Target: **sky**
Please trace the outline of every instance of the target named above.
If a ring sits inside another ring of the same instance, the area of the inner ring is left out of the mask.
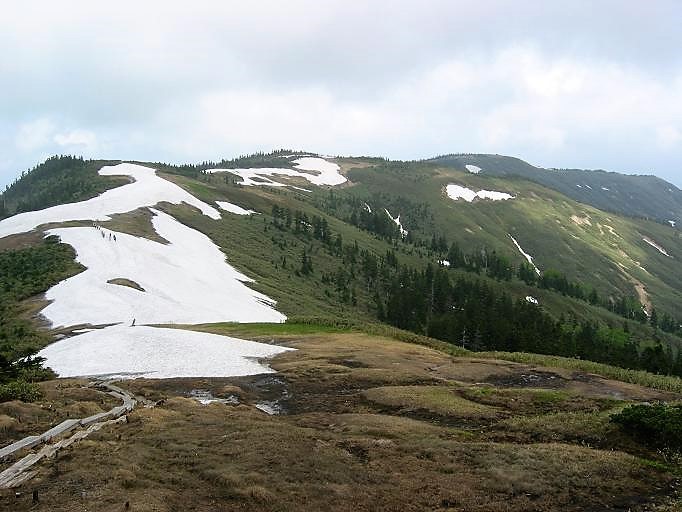
[[[301,149],[322,154],[383,156],[393,159],[418,159],[448,153],[495,153],[516,156],[541,167],[588,168],[657,175],[682,186],[682,1],[630,1],[626,0],[404,1],[293,0],[160,2],[26,1],[3,4],[0,26],[0,187],[52,154],[76,154],[84,157],[174,162],[197,162],[280,148]]]

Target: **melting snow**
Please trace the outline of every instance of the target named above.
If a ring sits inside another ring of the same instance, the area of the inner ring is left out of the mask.
[[[480,167],[474,165],[468,164],[465,165],[466,168],[470,173],[477,174],[482,170]]]
[[[602,185],[601,189],[605,191],[610,191],[610,189],[606,187],[603,187]]]
[[[58,341],[41,350],[38,355],[46,358],[48,365],[62,377],[89,376],[110,376],[114,378],[137,378],[214,377],[247,375],[273,372],[269,368],[257,362],[255,358],[266,358],[291,349],[212,334],[175,329],[143,326],[132,327],[116,325]]]
[[[511,234],[507,234],[511,239],[519,251],[533,267],[538,276],[542,273],[540,271],[533,261],[533,258],[521,248],[520,244],[517,241]]]
[[[87,323],[97,325],[121,322],[128,324],[135,318],[138,323],[203,323],[225,321],[256,322],[282,322],[287,318],[273,308],[274,303],[264,295],[249,288],[243,283],[253,281],[226,263],[224,254],[207,236],[182,224],[169,215],[154,210],[153,225],[159,235],[170,242],[168,245],[123,233],[117,233],[115,242],[93,227],[55,228],[48,233],[57,235],[76,250],[78,261],[88,269],[56,285],[46,293],[46,299],[53,301],[41,313],[56,325],[71,325]],[[139,284],[145,293],[129,287],[108,284],[107,280],[122,276]]]
[[[402,225],[400,221],[400,215],[399,215],[395,218],[393,218],[389,211],[385,208],[385,212],[398,227],[400,232],[403,237],[407,236],[408,232]]]
[[[672,257],[666,250],[654,241],[651,239],[647,237],[643,237],[642,240],[659,251],[662,254],[668,257]]]
[[[371,207],[365,202],[364,204],[364,208],[365,208],[367,212],[372,213]]]
[[[670,220],[666,221],[673,227],[677,226],[676,225],[676,221]]]
[[[525,300],[530,303],[537,305],[539,304],[539,301],[534,297],[529,295],[525,297]]]
[[[257,214],[258,212],[252,210],[248,210],[243,208],[239,206],[228,202],[222,201],[215,201],[221,209],[234,214],[240,215],[244,215]]]
[[[315,185],[337,185],[347,182],[346,177],[339,173],[340,168],[337,164],[330,162],[318,157],[302,157],[293,161],[297,169],[275,168],[220,169],[210,169],[206,171],[210,173],[221,172],[229,172],[239,176],[242,180],[241,184],[245,186],[264,186],[283,187],[288,185],[273,180],[268,177],[275,176],[286,176],[303,178]],[[315,173],[305,172],[300,171],[311,171]]]
[[[450,263],[448,260],[439,260],[438,263],[443,266],[448,267],[450,267],[451,264]]]
[[[129,212],[143,206],[153,206],[160,202],[169,202],[175,204],[185,203],[197,207],[203,214],[215,219],[220,219],[220,213],[213,207],[199,200],[175,184],[157,176],[154,169],[134,164],[125,163],[114,166],[105,166],[98,173],[104,176],[127,175],[133,178],[135,182],[109,190],[94,198],[85,201],[54,206],[43,210],[21,213],[6,219],[0,222],[0,238],[13,234],[30,231],[41,224],[77,220],[92,220],[101,221],[110,220],[110,215]]]
[[[494,201],[499,200],[503,200],[514,199],[514,196],[507,193],[494,191],[481,190],[477,192],[465,187],[459,185],[451,184],[446,186],[446,192],[449,197],[454,200],[457,200],[461,198],[468,202],[472,202],[476,198],[485,199],[489,199]]]
[[[169,243],[165,244],[132,235],[90,227],[57,228],[48,231],[74,247],[78,261],[88,268],[84,271],[56,285],[45,294],[51,302],[41,313],[55,325],[109,324],[122,323],[99,330],[74,329],[76,335],[59,341],[40,351],[47,364],[64,377],[87,375],[143,376],[156,378],[245,375],[271,371],[252,359],[271,356],[288,349],[211,334],[140,326],[141,323],[198,323],[224,321],[258,322],[262,321],[281,322],[287,318],[274,309],[275,302],[243,284],[251,280],[226,263],[224,254],[207,236],[182,224],[169,215],[153,210],[155,215],[152,220],[154,230]],[[0,237],[31,230],[41,224],[74,220],[108,220],[112,214],[123,213],[162,202],[191,204],[213,219],[220,219],[219,211],[194,197],[176,185],[157,176],[153,169],[133,164],[102,167],[100,175],[130,175],[135,182],[107,191],[93,199],[20,214],[0,222]],[[138,283],[145,291],[108,283],[108,280],[122,277]],[[248,211],[224,202],[221,207],[239,214]],[[128,327],[134,320],[138,323],[138,327]]]

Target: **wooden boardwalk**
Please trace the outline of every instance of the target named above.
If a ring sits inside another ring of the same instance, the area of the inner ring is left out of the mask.
[[[123,404],[108,411],[100,413],[81,419],[68,419],[53,427],[42,434],[29,436],[0,449],[0,460],[16,457],[24,452],[32,450],[40,445],[44,445],[38,451],[29,453],[0,473],[0,489],[6,489],[16,487],[28,480],[37,474],[37,470],[33,469],[36,464],[44,459],[56,456],[59,450],[85,438],[91,433],[99,430],[104,427],[119,424],[127,421],[127,413],[131,412],[139,401],[149,408],[154,404],[144,399],[137,399],[121,388],[108,382],[93,382],[91,386],[104,389],[107,393],[121,400]],[[64,437],[75,430],[76,432],[67,437]]]

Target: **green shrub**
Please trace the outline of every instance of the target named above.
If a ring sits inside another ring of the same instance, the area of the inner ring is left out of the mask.
[[[654,447],[676,450],[682,450],[682,405],[669,405],[661,403],[652,405],[632,405],[624,409],[619,413],[612,416],[611,421],[617,424],[624,430],[637,438],[637,442]]]

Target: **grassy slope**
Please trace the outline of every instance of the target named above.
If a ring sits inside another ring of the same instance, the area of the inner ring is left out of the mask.
[[[393,248],[401,262],[420,268],[436,259],[426,251],[403,243],[391,244],[325,213],[314,205],[324,201],[328,193],[325,189],[308,194],[282,189],[234,186],[226,183],[220,175],[205,177],[200,181],[185,176],[165,175],[205,201],[226,200],[263,213],[252,216],[241,216],[225,213],[222,220],[214,221],[188,207],[167,205],[165,209],[182,221],[210,236],[226,253],[228,261],[238,269],[256,280],[251,286],[277,300],[279,309],[289,316],[316,315],[343,318],[374,319],[371,291],[357,287],[357,306],[341,303],[333,285],[320,282],[321,273],[332,273],[343,265],[339,259],[327,253],[320,243],[314,240],[304,242],[291,233],[277,230],[270,225],[272,204],[326,217],[333,232],[342,234],[345,244],[357,241],[359,246],[381,256]],[[458,240],[464,248],[493,247],[521,263],[522,258],[506,233],[518,231],[530,232],[541,241],[526,242],[517,232],[518,239],[530,254],[546,240],[552,243],[552,231],[541,226],[545,219],[537,213],[539,226],[528,222],[525,210],[540,202],[546,208],[566,208],[565,216],[572,212],[570,200],[538,185],[521,180],[484,179],[476,183],[468,182],[473,176],[446,169],[429,169],[424,173],[409,166],[402,174],[373,168],[355,160],[348,165],[366,165],[350,175],[360,183],[336,191],[336,195],[349,194],[370,198],[373,191],[382,185],[395,199],[405,195],[415,202],[428,201],[434,217],[422,222],[424,234],[433,231],[446,233],[449,240]],[[623,324],[622,318],[602,308],[549,291],[529,286],[518,280],[500,283],[483,276],[476,276],[495,288],[509,292],[515,297],[536,296],[545,310],[556,317],[565,314],[617,327]],[[496,190],[508,190],[527,199],[499,203],[457,203],[442,196],[441,187],[454,181]],[[307,277],[295,275],[304,246],[311,255],[315,272]],[[610,291],[619,295],[633,293],[631,283],[616,279],[617,286],[610,286],[612,276],[599,282]],[[637,340],[651,340],[652,329],[632,322],[630,328]],[[575,258],[595,259],[595,252],[584,242],[578,243],[568,235],[572,243],[584,253]],[[573,275],[583,282],[601,278],[598,272],[577,271]],[[658,336],[675,348],[681,343],[675,337],[659,332]],[[472,274],[452,269],[453,274],[471,278]],[[601,269],[614,266],[603,256]],[[604,213],[595,210],[588,213],[596,220]],[[583,229],[569,220],[566,224],[571,230]],[[546,251],[537,250],[543,255],[537,258],[542,267]],[[286,270],[280,266],[283,255],[288,263]],[[408,213],[403,222],[409,227],[412,221]],[[540,199],[541,194],[550,194],[550,199]],[[399,200],[392,207],[397,215]],[[526,226],[525,230],[507,226]],[[438,200],[430,200],[437,194]]]
[[[524,261],[508,235],[512,234],[542,269],[555,268],[562,271],[572,279],[595,285],[601,294],[635,295],[633,279],[643,282],[655,306],[673,313],[682,301],[682,274],[677,263],[682,257],[682,233],[665,225],[610,214],[572,200],[540,185],[516,178],[501,178],[473,174],[427,164],[410,164],[399,168],[360,168],[348,174],[357,185],[347,190],[356,195],[369,198],[374,193],[385,193],[395,198],[395,214],[400,213],[399,205],[401,197],[428,204],[433,216],[426,224],[405,214],[401,218],[408,230],[413,225],[418,226],[415,233],[429,239],[433,232],[443,232],[450,241],[456,240],[465,248],[475,249],[484,246],[496,249],[511,257],[516,264]],[[444,195],[443,188],[452,182],[475,189],[498,190],[513,194],[518,198],[508,201],[481,201],[474,203],[451,200]],[[673,258],[666,257],[641,239],[647,235],[665,248]],[[572,217],[589,220],[591,225],[575,223]]]

